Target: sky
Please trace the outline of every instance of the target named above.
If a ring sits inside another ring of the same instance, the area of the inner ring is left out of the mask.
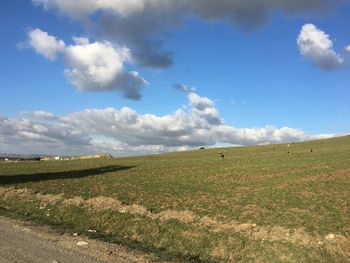
[[[216,1],[166,0],[5,0],[0,2],[0,79],[0,153],[75,155],[107,152],[117,156],[134,155],[193,149],[203,146],[210,147],[283,143],[345,135],[350,133],[350,35],[346,25],[350,25],[350,2],[346,0],[284,0],[220,0]]]

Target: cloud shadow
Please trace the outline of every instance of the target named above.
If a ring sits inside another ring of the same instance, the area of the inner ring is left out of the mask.
[[[0,176],[0,185],[7,185],[20,183],[35,182],[62,179],[81,178],[89,176],[97,176],[106,173],[122,171],[134,168],[136,166],[123,166],[114,165],[108,166],[86,169],[82,170],[74,170],[59,172],[42,173],[24,174]]]

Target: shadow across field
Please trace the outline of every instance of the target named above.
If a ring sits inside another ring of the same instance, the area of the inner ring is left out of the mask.
[[[33,182],[62,179],[79,178],[90,176],[97,176],[106,173],[121,171],[131,169],[136,166],[123,166],[113,165],[111,166],[107,166],[87,169],[81,170],[74,170],[58,172],[43,173],[23,174],[16,175],[0,176],[0,185],[5,185],[21,183]]]

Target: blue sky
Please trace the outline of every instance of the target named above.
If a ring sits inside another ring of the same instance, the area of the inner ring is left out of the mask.
[[[199,4],[184,0],[169,4],[160,11],[158,2],[163,0],[141,0],[136,5],[115,1],[105,1],[111,6],[97,6],[93,4],[87,12],[84,8],[92,1],[79,1],[73,6],[63,0],[5,1],[0,2],[1,63],[0,152],[79,154],[107,151],[117,155],[128,155],[195,148],[200,146],[260,144],[303,140],[350,133],[350,76],[349,72],[350,38],[346,25],[350,24],[350,4],[345,1],[327,6],[328,1],[316,0],[308,7],[301,1],[288,1],[290,5],[273,6],[274,1],[265,0],[263,7],[256,7],[256,1],[246,1],[241,9],[231,6],[229,0],[217,1],[214,12],[208,0]],[[92,76],[87,71],[86,62],[90,70],[100,66],[101,79],[90,85]],[[167,59],[167,52],[171,53],[171,63],[159,65],[156,58]],[[194,88],[183,92],[174,88],[175,83]],[[84,37],[88,43],[75,43],[71,37]],[[258,13],[266,17],[263,21],[255,21]],[[114,60],[108,59],[107,50],[116,55]],[[45,52],[51,52],[52,57],[48,59]],[[245,29],[246,20],[252,27]],[[54,46],[47,46],[50,38]],[[97,56],[96,61],[86,56]],[[65,46],[58,48],[59,40]],[[77,48],[86,48],[80,54]],[[144,48],[144,42],[152,48]],[[67,76],[67,70],[74,75]],[[134,84],[125,85],[123,81]]]

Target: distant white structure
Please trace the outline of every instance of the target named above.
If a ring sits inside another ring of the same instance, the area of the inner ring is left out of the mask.
[[[58,160],[62,159],[58,156],[54,157],[54,160]]]
[[[7,158],[5,158],[5,161],[9,161],[9,159]]]

